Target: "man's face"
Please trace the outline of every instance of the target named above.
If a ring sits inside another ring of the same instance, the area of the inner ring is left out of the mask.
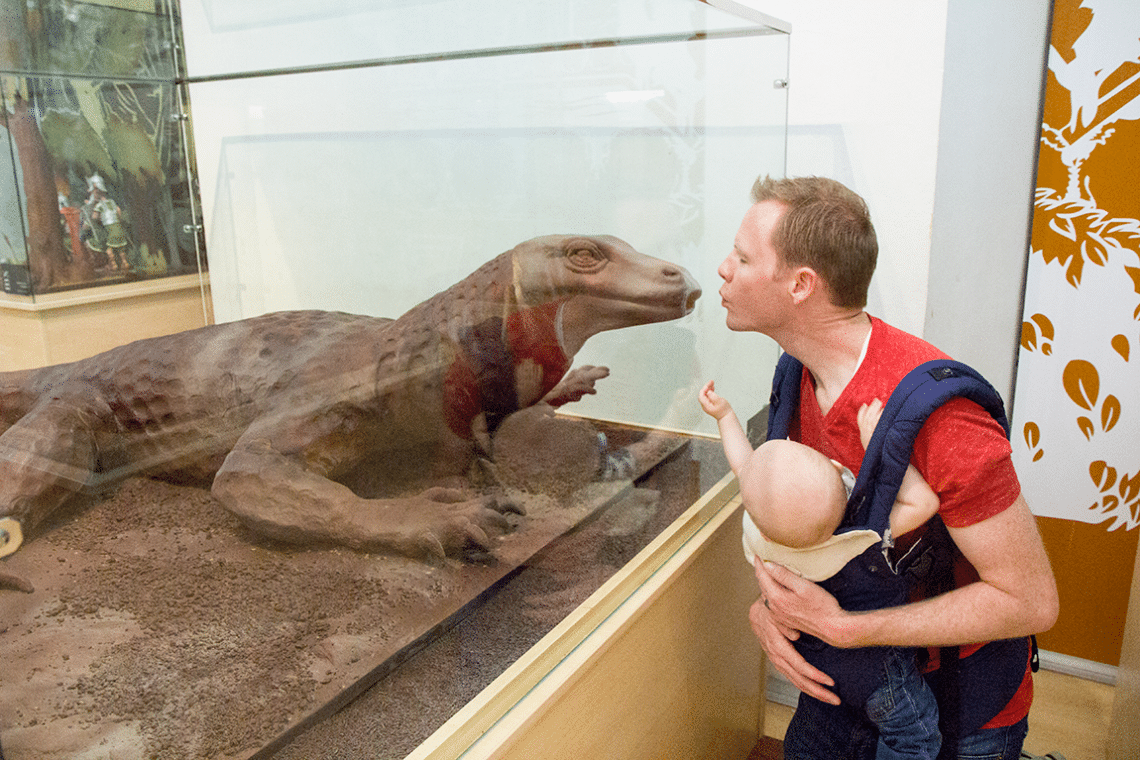
[[[733,250],[717,269],[724,282],[719,292],[727,312],[726,321],[728,328],[735,331],[757,331],[769,334],[770,329],[780,324],[785,310],[789,306],[793,270],[785,266],[771,243],[771,233],[786,207],[775,201],[765,201],[752,206],[745,215],[734,241]]]

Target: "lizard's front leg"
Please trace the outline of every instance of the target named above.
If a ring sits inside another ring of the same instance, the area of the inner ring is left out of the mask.
[[[489,497],[473,497],[455,489],[433,488],[413,496],[377,499],[360,498],[347,487],[306,468],[297,457],[276,452],[269,439],[248,431],[227,457],[214,480],[212,493],[229,509],[254,530],[270,538],[293,543],[332,543],[363,550],[392,553],[416,558],[462,556],[470,552],[491,552],[494,537],[510,529],[503,512],[518,510],[512,504]]]
[[[605,367],[589,365],[584,365],[570,370],[541,400],[553,407],[558,407],[568,403],[578,401],[586,395],[596,394],[595,385],[597,381],[603,379],[609,375],[609,369]]]

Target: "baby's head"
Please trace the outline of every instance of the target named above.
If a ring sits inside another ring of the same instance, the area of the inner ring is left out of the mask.
[[[846,508],[847,495],[840,472],[840,465],[808,446],[788,440],[774,439],[764,443],[753,452],[738,475],[743,504],[756,525],[768,540],[794,548],[813,546],[827,540],[839,526]]]

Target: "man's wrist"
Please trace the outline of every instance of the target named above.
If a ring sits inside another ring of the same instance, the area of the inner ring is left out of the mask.
[[[844,649],[869,646],[867,642],[868,638],[867,624],[872,620],[868,613],[857,613],[842,611],[837,617],[827,625],[827,640],[835,647]]]

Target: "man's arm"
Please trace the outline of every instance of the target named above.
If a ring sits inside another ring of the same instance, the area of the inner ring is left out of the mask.
[[[929,599],[895,608],[853,613],[842,610],[828,592],[779,566],[769,565],[757,570],[763,596],[768,600],[771,621],[786,630],[792,629],[813,634],[829,643],[844,648],[862,646],[944,646],[1017,637],[1045,631],[1055,623],[1059,608],[1055,581],[1033,517],[1021,495],[1007,510],[968,527],[949,529],[954,542],[978,572],[981,580]]]

